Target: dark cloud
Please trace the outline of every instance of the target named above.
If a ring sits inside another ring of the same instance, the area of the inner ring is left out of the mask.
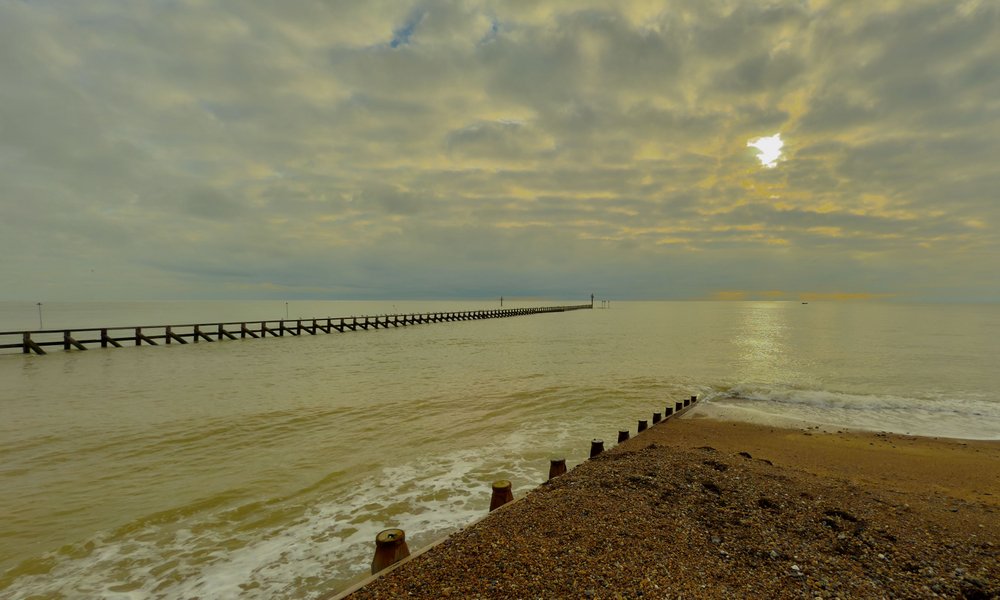
[[[257,1],[206,4],[171,2],[128,5],[97,0],[76,4],[2,3],[0,12],[0,252],[18,259],[4,262],[4,276],[20,282],[9,298],[270,295],[414,297],[496,295],[505,289],[560,296],[604,281],[616,294],[640,297],[702,297],[721,289],[791,289],[897,293],[908,299],[997,299],[990,266],[1000,261],[1000,177],[993,166],[1000,153],[1000,7],[991,2],[707,2],[692,0],[633,2],[492,0],[315,2],[280,7]],[[786,146],[776,169],[761,169],[746,140],[780,132]]]

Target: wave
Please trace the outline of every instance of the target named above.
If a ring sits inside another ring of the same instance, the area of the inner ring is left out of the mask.
[[[735,418],[745,417],[749,420],[775,419],[854,429],[884,431],[907,434],[968,439],[1000,439],[1000,401],[982,394],[955,394],[929,393],[920,397],[885,394],[871,394],[780,385],[739,384],[707,389],[703,397],[716,407],[725,409],[727,416]]]

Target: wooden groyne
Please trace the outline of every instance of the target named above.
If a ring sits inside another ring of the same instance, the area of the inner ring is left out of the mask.
[[[500,318],[560,312],[592,308],[592,304],[577,305],[403,314],[252,321],[213,323],[69,329],[47,329],[31,331],[14,331],[0,332],[0,351],[15,349],[27,354],[45,355],[45,347],[60,347],[64,350],[86,350],[90,347],[114,347],[168,344],[182,344],[242,339],[325,334],[423,324]]]
[[[417,559],[422,555],[449,539],[450,536],[443,537],[412,553],[405,542],[405,530],[397,528],[380,531],[375,540],[375,552],[371,565],[371,575],[339,591],[332,591],[320,596],[320,600],[346,600],[355,593],[407,563]],[[487,514],[508,508],[522,498],[514,498],[510,480],[498,480],[491,484],[492,491],[488,512],[465,527],[473,525],[483,520]],[[654,427],[659,427],[693,409],[699,402],[698,395],[692,395],[682,401],[668,402],[663,413],[653,412]],[[565,458],[551,458],[548,480],[567,474]],[[591,443],[589,459],[593,460],[604,452],[604,442],[600,439],[593,439]],[[644,432],[652,429],[645,420],[639,420],[636,436],[641,436]],[[619,431],[618,444],[630,440],[629,429]]]

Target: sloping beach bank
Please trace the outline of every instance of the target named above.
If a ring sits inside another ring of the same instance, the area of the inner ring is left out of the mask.
[[[350,599],[389,598],[721,598],[725,597],[820,598],[938,597],[995,598],[1000,590],[1000,442],[922,438],[879,433],[786,429],[693,417],[667,421],[542,486],[350,595]]]

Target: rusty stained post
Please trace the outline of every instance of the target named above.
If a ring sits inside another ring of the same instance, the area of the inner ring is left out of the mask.
[[[510,480],[499,480],[492,483],[492,493],[489,511],[491,512],[503,505],[509,502],[513,501],[513,497]]]
[[[629,435],[629,431],[627,430],[620,430],[618,433],[618,443],[621,443],[628,440],[630,436]]]
[[[640,433],[647,429],[648,425],[648,421],[646,420],[639,420],[638,423],[638,427],[637,432]]]
[[[555,459],[551,459],[548,479],[550,480],[558,476],[565,474],[567,470],[565,458],[559,458]]]
[[[593,439],[591,445],[590,458],[593,458],[597,456],[602,453],[604,449],[603,444],[603,440],[599,439]]]
[[[400,529],[386,529],[377,534],[376,539],[376,548],[371,567],[371,572],[373,575],[403,559],[409,555],[409,550],[405,540],[405,532]]]

